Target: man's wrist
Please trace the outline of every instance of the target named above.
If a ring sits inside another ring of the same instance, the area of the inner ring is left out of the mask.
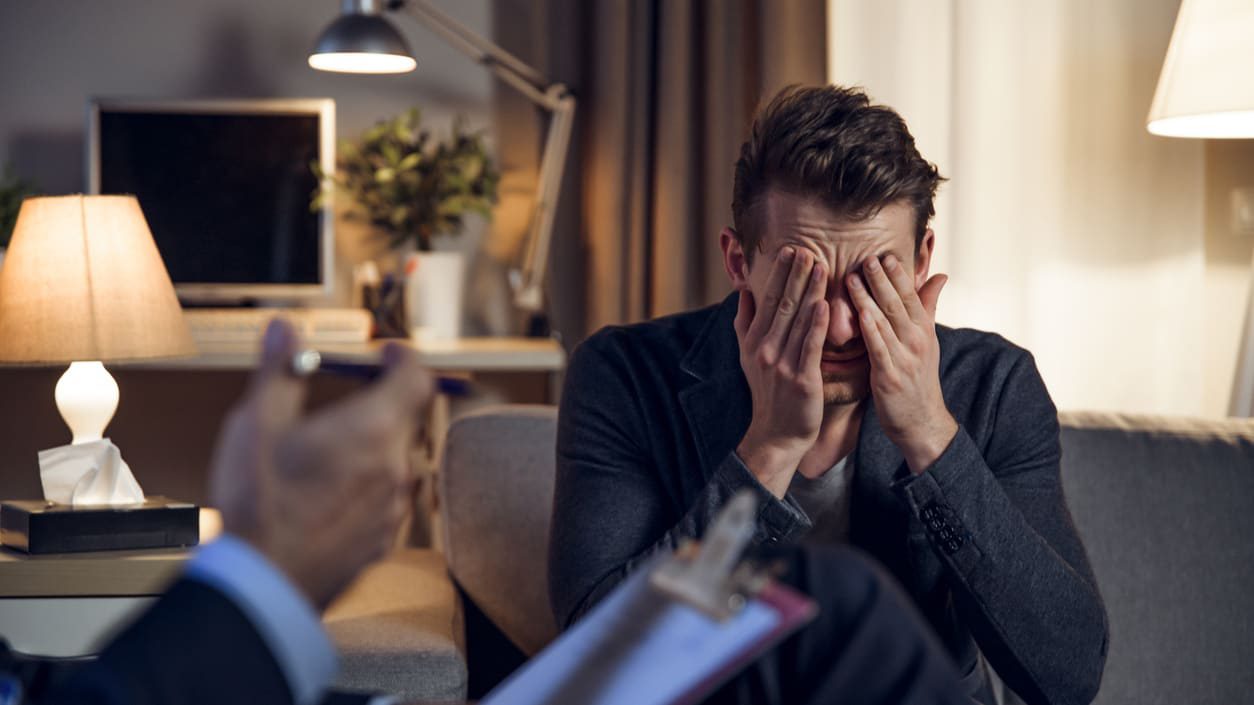
[[[779,498],[783,498],[791,482],[792,477],[806,449],[759,442],[746,437],[736,449],[737,455],[754,476],[766,489]]]
[[[933,465],[951,444],[959,429],[957,422],[946,410],[935,422],[923,425],[914,436],[903,440],[899,447],[908,466],[914,475],[920,475]]]

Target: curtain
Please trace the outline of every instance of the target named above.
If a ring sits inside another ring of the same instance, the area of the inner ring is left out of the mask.
[[[900,109],[918,139],[920,148],[951,180],[942,187],[937,216],[937,264],[952,276],[937,311],[940,322],[995,331],[1031,350],[1059,407],[1141,412],[1223,415],[1228,407],[1248,274],[1249,245],[1229,232],[1226,201],[1236,171],[1250,177],[1252,164],[1228,147],[1218,156],[1201,141],[1158,138],[1145,132],[1145,120],[1175,18],[1178,0],[1062,0],[1042,4],[993,0],[829,0],[829,76],[834,83],[864,84],[875,99]]]
[[[583,160],[584,186],[582,228],[588,249],[586,330],[609,324],[638,321],[718,301],[729,290],[716,239],[721,228],[729,224],[733,166],[758,102],[789,82],[822,83],[826,58],[823,3],[810,0],[659,0],[593,3],[587,25],[586,129]]]

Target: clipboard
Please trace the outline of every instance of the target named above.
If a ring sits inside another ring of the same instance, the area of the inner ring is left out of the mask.
[[[772,581],[766,573],[741,560],[753,533],[758,501],[748,490],[737,495],[720,513],[699,550],[682,550],[657,556],[616,589],[592,611],[480,701],[480,705],[692,705],[715,690],[762,653],[814,618],[818,609],[813,601],[787,586]]]

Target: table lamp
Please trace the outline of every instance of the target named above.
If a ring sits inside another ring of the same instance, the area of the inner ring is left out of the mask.
[[[35,535],[44,525],[51,547],[67,550],[148,547],[134,537],[170,524],[167,508],[190,509],[194,528],[196,507],[157,498],[146,501],[116,448],[103,434],[120,401],[118,386],[102,362],[194,355],[196,350],[171,283],[137,200],[132,196],[71,196],[29,198],[23,202],[0,276],[0,363],[32,365],[69,365],[55,387],[55,403],[71,432],[72,444],[40,452],[41,477],[48,502],[6,502],[0,516],[4,544],[39,552]],[[86,543],[77,533],[85,521],[93,527]],[[121,504],[158,511],[119,511],[114,507]]]
[[[549,84],[538,71],[458,22],[426,0],[343,0],[341,15],[321,33],[308,59],[309,65],[317,70],[366,74],[401,73],[414,70],[417,65],[403,37],[383,16],[384,11],[405,11],[437,34],[449,44],[490,71],[503,81],[552,114],[540,166],[537,193],[521,264],[509,274],[515,305],[524,311],[537,312],[543,308],[542,288],[553,230],[555,209],[573,125],[575,99],[562,83]]]
[[[1254,4],[1247,0],[1182,0],[1147,120],[1147,131],[1160,136],[1211,139],[1254,138]],[[1229,410],[1232,416],[1254,416],[1254,281],[1252,277],[1241,346]]]

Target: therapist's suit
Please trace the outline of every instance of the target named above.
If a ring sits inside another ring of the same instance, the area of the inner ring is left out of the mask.
[[[245,542],[228,534],[198,550],[180,579],[147,612],[115,638],[95,660],[53,679],[38,677],[28,684],[28,703],[95,705],[220,705],[226,703],[262,703],[268,705],[313,705],[327,701],[327,688],[336,674],[337,655],[314,609],[277,568]],[[337,702],[368,702],[369,696],[337,695]]]

